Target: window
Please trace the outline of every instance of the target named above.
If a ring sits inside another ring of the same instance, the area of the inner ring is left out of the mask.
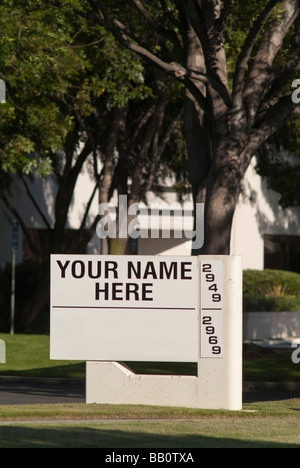
[[[300,273],[300,236],[292,236],[270,235],[264,235],[264,261],[266,269],[276,269],[281,270],[292,271]]]

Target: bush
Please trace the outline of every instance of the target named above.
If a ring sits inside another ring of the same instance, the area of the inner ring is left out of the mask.
[[[300,311],[300,275],[296,273],[277,270],[266,270],[262,271],[254,270],[246,270],[244,273],[243,290],[244,294],[244,311]]]
[[[39,282],[42,273],[41,266],[35,262],[30,260],[27,260],[16,266],[16,293],[15,316],[15,328],[18,329],[21,314],[24,306],[31,297],[35,291]],[[11,295],[11,265],[7,264],[4,271],[0,275],[0,332],[5,333],[9,331],[10,327]]]

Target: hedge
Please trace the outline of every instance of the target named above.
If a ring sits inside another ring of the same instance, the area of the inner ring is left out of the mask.
[[[243,277],[244,311],[300,311],[300,275],[292,272],[276,270],[266,270],[262,271],[256,270],[245,270]]]

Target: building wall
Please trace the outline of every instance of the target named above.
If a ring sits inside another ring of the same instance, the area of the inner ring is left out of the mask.
[[[256,173],[255,168],[256,162],[254,158],[243,181],[243,191],[235,214],[232,235],[232,245],[231,249],[233,255],[242,255],[244,269],[257,269],[262,270],[265,266],[264,256],[265,240],[265,235],[282,236],[295,236],[296,242],[298,242],[297,238],[300,234],[300,211],[296,209],[282,209],[279,204],[279,195],[273,191],[268,189],[265,181]],[[300,247],[300,237],[299,238],[299,249]]]

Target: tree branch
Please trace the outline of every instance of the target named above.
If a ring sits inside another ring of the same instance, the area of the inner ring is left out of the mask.
[[[149,173],[149,176],[146,182],[144,189],[144,194],[151,190],[153,184],[156,176],[158,166],[162,156],[166,148],[166,147],[170,140],[175,127],[179,119],[183,117],[183,109],[170,123],[163,139],[160,143],[159,140],[159,128],[158,128],[154,138],[153,146],[151,166]]]
[[[249,143],[248,148],[252,156],[257,151],[259,147],[281,128],[284,124],[297,118],[300,114],[300,105],[295,105],[292,100],[292,95],[290,94],[280,99],[275,105],[269,108],[262,123],[259,128],[253,129],[249,137]]]
[[[208,101],[197,86],[196,86],[192,80],[186,79],[185,81],[185,85],[197,102],[204,112],[209,122],[210,122],[211,128],[214,134],[216,134],[217,133],[216,122],[212,107],[209,106],[209,102]]]
[[[135,142],[141,130],[147,123],[153,114],[155,110],[155,104],[153,104],[144,114],[141,118],[140,118],[135,131],[132,138],[133,143]]]
[[[300,72],[300,48],[297,52],[293,54],[293,58],[288,62],[286,64],[280,65],[273,69],[270,73],[268,87],[273,81],[277,80],[280,80],[285,77],[293,74],[296,73]]]
[[[261,41],[255,58],[251,67],[244,94],[244,99],[247,105],[249,116],[249,127],[251,128],[255,121],[255,117],[261,101],[266,89],[266,85],[268,82],[270,70],[276,57],[282,46],[284,39],[290,28],[298,17],[300,10],[300,8],[298,0],[282,0],[282,7],[283,11],[281,21],[277,20],[273,22],[266,31]]]
[[[230,105],[231,100],[227,89],[217,75],[213,76],[212,74],[208,76],[194,71],[190,71],[179,63],[175,62],[168,63],[141,45],[129,39],[130,32],[124,24],[118,20],[110,17],[101,1],[97,3],[97,9],[93,0],[88,0],[96,10],[99,23],[111,31],[115,38],[124,46],[129,49],[167,73],[185,83],[196,79],[206,84],[209,82],[222,99],[226,106]],[[197,93],[203,106],[207,109],[207,104],[204,105],[205,99]]]
[[[211,85],[213,89],[217,92],[222,99],[224,103],[227,107],[230,107],[232,103],[232,100],[227,88],[226,87],[220,80],[215,78],[215,76],[214,76],[209,73],[205,74],[197,71],[191,70],[187,70],[187,77],[188,77],[195,81],[199,81],[206,85]]]
[[[51,230],[51,227],[46,217],[33,196],[23,175],[20,176],[25,188],[27,194],[31,201],[41,217],[44,223],[48,230]]]
[[[101,175],[101,179],[99,182],[99,197],[100,203],[108,203],[114,175],[115,165],[115,154],[120,127],[120,123],[122,118],[122,109],[118,108],[112,108],[112,114],[108,134],[105,151],[103,168]]]
[[[69,180],[71,184],[75,184],[78,176],[82,169],[83,165],[85,162],[87,158],[91,153],[93,148],[91,143],[89,139],[85,144],[85,145],[78,157],[75,164],[74,165],[70,172]]]
[[[233,109],[240,110],[242,106],[242,101],[244,85],[244,81],[246,72],[251,55],[255,44],[263,28],[267,22],[270,17],[274,8],[279,1],[280,0],[270,0],[269,2],[263,11],[259,16],[253,25],[244,44],[237,63],[235,73],[233,85],[233,90],[232,94],[233,98]]]
[[[144,170],[146,161],[154,138],[156,133],[160,127],[160,122],[162,122],[164,117],[165,111],[167,104],[167,100],[163,98],[157,102],[155,109],[151,118],[148,123],[145,135],[143,139],[143,145],[139,153],[138,158],[136,162],[134,172],[132,176],[132,180],[130,200],[130,204],[137,202],[141,199],[140,194],[142,185],[144,185]]]
[[[140,0],[132,0],[133,3],[143,17],[148,23],[153,28],[165,39],[167,39],[171,41],[175,48],[182,57],[183,54],[183,50],[177,35],[175,31],[169,30],[162,27],[160,25],[156,20],[147,10],[143,5]]]
[[[84,232],[85,227],[89,212],[98,188],[98,180],[95,185],[94,189],[86,206],[85,212],[83,217],[82,220],[80,228],[76,231],[74,235],[66,247],[66,249],[65,253],[72,252],[76,252],[76,248],[79,243],[80,245],[82,235]]]

